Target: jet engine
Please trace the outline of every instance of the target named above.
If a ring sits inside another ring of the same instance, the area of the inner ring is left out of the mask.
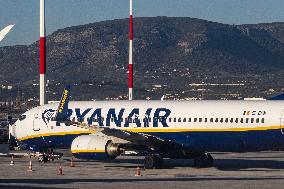
[[[80,136],[74,139],[71,146],[71,151],[72,153],[76,158],[85,159],[103,160],[114,159],[122,153],[123,153],[123,149],[120,144],[113,143],[113,141],[109,138],[102,135],[95,134],[93,135],[86,135]]]

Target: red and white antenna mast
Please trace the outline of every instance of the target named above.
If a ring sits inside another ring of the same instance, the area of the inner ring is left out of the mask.
[[[45,0],[40,0],[40,105],[44,105],[45,103],[45,90],[46,82],[45,78],[46,70],[46,50],[45,31]]]
[[[132,0],[130,0],[130,21],[129,38],[129,77],[128,81],[129,91],[129,100],[132,100],[133,98],[133,14],[132,12],[133,4]]]

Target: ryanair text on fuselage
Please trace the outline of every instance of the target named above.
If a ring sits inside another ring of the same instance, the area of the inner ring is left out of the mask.
[[[153,127],[158,127],[160,122],[161,127],[169,127],[167,123],[167,118],[171,115],[171,110],[164,108],[157,108],[153,110],[153,108],[148,108],[145,112],[141,112],[139,108],[133,108],[128,115],[125,115],[125,107],[118,110],[114,108],[110,108],[106,113],[106,117],[103,116],[103,112],[102,108],[92,109],[94,108],[89,108],[82,110],[79,107],[74,109],[68,109],[67,116],[69,120],[71,116],[74,118],[73,114],[75,113],[77,118],[77,122],[82,122],[86,119],[88,124],[91,125],[95,122],[101,127],[106,126],[110,126],[112,121],[118,127],[129,127],[130,123],[132,124],[136,124],[136,127],[149,127],[151,122]],[[153,121],[150,121],[152,117]]]

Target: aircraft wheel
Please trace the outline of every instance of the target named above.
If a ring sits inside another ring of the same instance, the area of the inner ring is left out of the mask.
[[[157,155],[148,155],[145,157],[144,164],[144,168],[147,169],[151,169],[160,168],[162,167],[164,162],[163,163],[163,158]]]
[[[44,157],[42,155],[38,157],[38,161],[41,162],[43,162]]]
[[[195,158],[194,159],[194,166],[197,168],[203,168],[212,167],[213,165],[214,160],[211,154],[207,153],[205,153]]]
[[[44,163],[48,162],[49,159],[48,156],[44,155],[40,155],[38,158],[39,163],[40,162],[44,162]]]

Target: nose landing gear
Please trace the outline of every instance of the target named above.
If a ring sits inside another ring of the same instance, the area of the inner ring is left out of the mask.
[[[37,153],[39,163],[40,162],[46,163],[48,162],[61,159],[61,158],[63,155],[62,153],[58,153],[53,151],[53,149],[49,150],[48,150],[42,153]]]

